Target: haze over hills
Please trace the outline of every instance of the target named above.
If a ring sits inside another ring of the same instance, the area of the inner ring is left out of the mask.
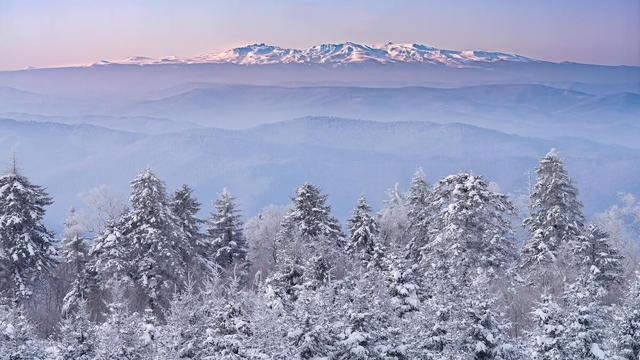
[[[18,121],[7,119],[0,120],[0,153],[18,155],[20,168],[36,182],[45,185],[57,199],[50,212],[51,223],[61,223],[69,207],[80,204],[79,194],[101,185],[107,185],[127,195],[129,182],[138,171],[149,165],[173,188],[185,182],[194,186],[199,197],[205,201],[212,199],[225,186],[238,195],[247,216],[255,213],[269,203],[286,203],[294,187],[307,180],[319,183],[331,196],[331,202],[340,218],[347,215],[360,192],[365,192],[376,206],[381,205],[385,191],[399,180],[404,186],[417,166],[422,166],[431,182],[450,173],[465,170],[484,175],[496,182],[506,191],[516,194],[525,193],[529,174],[540,155],[555,147],[566,157],[569,169],[579,185],[588,212],[600,211],[613,202],[619,191],[639,192],[640,188],[636,180],[640,175],[640,151],[577,139],[545,139],[518,136],[462,124],[437,124],[425,122],[404,122],[386,123],[335,118],[304,118],[241,130],[201,129],[156,135],[149,135],[112,130],[97,126]]]
[[[535,161],[552,147],[559,149],[580,186],[588,213],[598,212],[615,202],[619,191],[639,192],[640,166],[640,67],[555,63],[502,52],[444,50],[417,44],[363,45],[349,42],[316,46],[301,50],[258,44],[191,58],[152,59],[138,56],[121,61],[104,61],[88,66],[0,72],[0,123],[0,152],[8,157],[15,151],[25,172],[50,189],[57,201],[51,214],[52,223],[60,223],[69,206],[79,204],[78,194],[104,184],[126,195],[130,178],[149,164],[173,187],[185,182],[194,186],[200,199],[212,199],[225,185],[239,196],[248,216],[270,203],[285,203],[293,188],[309,179],[327,190],[339,215],[344,217],[362,190],[379,206],[385,190],[398,181],[405,182],[417,167],[422,165],[431,181],[462,169],[488,176],[509,193],[523,193]]]

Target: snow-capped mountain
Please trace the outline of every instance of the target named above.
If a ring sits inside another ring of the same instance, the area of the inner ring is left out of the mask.
[[[371,62],[384,64],[391,63],[414,63],[439,64],[455,67],[463,67],[476,65],[480,63],[493,63],[499,61],[522,62],[531,62],[536,60],[518,55],[500,52],[466,50],[462,51],[440,49],[420,44],[388,43],[381,45],[364,45],[351,42],[337,44],[323,44],[304,49],[283,48],[264,44],[254,44],[228,50],[218,53],[202,55],[190,58],[168,57],[157,59],[139,56],[135,56],[118,61],[102,61],[91,65],[128,64],[132,65],[209,63],[214,64],[226,63],[248,65],[275,64],[342,64]]]

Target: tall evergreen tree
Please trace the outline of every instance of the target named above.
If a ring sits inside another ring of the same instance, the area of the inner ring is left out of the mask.
[[[564,334],[566,330],[565,324],[565,314],[558,304],[555,302],[550,294],[542,295],[541,301],[537,304],[532,313],[536,325],[529,335],[528,356],[534,360],[562,360],[566,358],[565,340],[566,338]]]
[[[420,257],[420,251],[426,244],[429,240],[429,226],[433,217],[432,213],[433,209],[431,205],[432,193],[429,185],[426,181],[422,169],[418,169],[411,180],[411,184],[407,193],[407,213],[409,224],[408,234],[409,240],[407,251],[410,258],[416,259]]]
[[[425,275],[434,276],[442,280],[445,273],[452,278],[449,285],[456,289],[461,289],[473,281],[473,277],[480,269],[491,275],[504,269],[514,257],[513,236],[510,221],[514,208],[505,195],[492,191],[484,177],[462,173],[461,174],[448,176],[438,182],[433,193],[433,205],[437,216],[433,217],[429,235],[431,239],[422,249],[422,267]]]
[[[327,196],[321,193],[318,187],[310,183],[304,183],[296,192],[289,211],[283,220],[281,228],[276,237],[276,270],[269,280],[269,287],[278,298],[295,300],[298,291],[303,284],[312,288],[328,282],[331,276],[338,247],[342,247],[343,237],[338,222],[331,214],[330,206],[326,204]]]
[[[367,204],[365,196],[361,195],[351,217],[347,222],[350,233],[347,239],[346,251],[353,257],[367,268],[375,265],[380,266],[382,261],[383,251],[380,246],[378,237],[379,233],[379,228],[377,223],[371,214],[371,207]]]
[[[167,304],[170,299],[170,295],[176,288],[181,286],[186,272],[186,266],[181,249],[183,237],[178,221],[171,211],[166,195],[164,183],[152,173],[150,169],[146,169],[131,182],[132,191],[130,196],[131,210],[124,218],[121,227],[122,236],[126,239],[121,244],[125,246],[127,260],[126,267],[127,275],[146,297],[150,308],[158,311],[158,305],[162,306]]]
[[[63,315],[76,305],[79,300],[86,298],[85,292],[88,285],[86,282],[87,278],[86,269],[88,258],[88,247],[86,239],[84,236],[84,228],[80,225],[76,215],[75,209],[71,208],[65,224],[65,227],[61,241],[61,247],[60,251],[61,259],[64,275],[69,281],[69,286],[63,302]]]
[[[209,218],[207,222],[208,227],[206,233],[207,251],[211,258],[219,268],[227,272],[238,270],[246,271],[247,265],[247,246],[243,231],[243,225],[239,211],[234,198],[225,188],[214,204],[214,210]]]
[[[582,211],[582,205],[578,199],[578,191],[571,180],[559,155],[555,150],[551,150],[540,162],[536,171],[538,178],[530,195],[530,216],[523,222],[530,234],[522,250],[521,267],[533,271],[545,271],[549,268],[548,264],[554,264],[559,261],[564,262],[569,259],[559,258],[564,246],[577,239],[582,233],[585,221]]]
[[[617,321],[612,325],[616,350],[617,355],[622,359],[629,360],[636,360],[640,359],[640,273],[636,273],[622,304],[620,311],[616,319]]]
[[[95,359],[97,343],[95,325],[89,319],[89,314],[86,301],[82,300],[77,303],[77,311],[66,316],[62,321],[60,328],[60,338],[58,343],[60,358],[63,360],[90,360]]]
[[[621,282],[623,273],[622,262],[622,257],[612,245],[608,234],[596,225],[590,224],[585,230],[583,235],[580,236],[575,240],[573,249],[576,259],[578,265],[587,272],[591,272],[598,286],[607,291],[614,284]]]
[[[188,185],[183,185],[173,193],[170,203],[171,211],[177,219],[182,236],[182,243],[181,250],[184,262],[190,271],[195,271],[197,268],[210,270],[211,266],[211,261],[207,258],[204,236],[200,231],[200,225],[205,222],[196,216],[200,209],[201,205],[193,195],[193,191]]]
[[[27,298],[32,294],[34,282],[46,275],[55,263],[56,252],[53,243],[53,234],[43,225],[43,217],[45,213],[45,207],[52,204],[52,199],[42,187],[32,184],[25,176],[18,174],[14,166],[10,172],[0,178],[0,269],[2,273],[0,277],[0,294],[12,297]]]

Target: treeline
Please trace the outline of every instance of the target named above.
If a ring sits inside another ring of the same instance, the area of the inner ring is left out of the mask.
[[[0,181],[0,359],[550,359],[640,359],[640,281],[637,242],[626,229],[625,217],[637,215],[635,226],[640,224],[640,214],[614,207],[596,223],[587,223],[576,190],[559,155],[553,150],[540,160],[522,232],[516,221],[516,206],[484,177],[466,173],[447,176],[431,186],[421,171],[417,171],[406,194],[394,188],[385,207],[375,214],[362,195],[343,229],[332,213],[325,194],[311,182],[299,186],[287,207],[270,206],[244,224],[234,197],[226,190],[221,193],[206,221],[197,217],[202,207],[186,184],[169,195],[163,182],[147,168],[132,181],[129,205],[116,212],[104,211],[98,226],[88,226],[72,209],[59,239],[43,225],[44,209],[53,202],[48,194],[13,168]]]

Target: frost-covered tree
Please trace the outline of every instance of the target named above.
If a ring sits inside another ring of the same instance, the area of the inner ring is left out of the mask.
[[[244,230],[249,249],[248,255],[252,270],[251,273],[254,274],[254,281],[258,286],[273,270],[275,265],[276,253],[275,240],[281,225],[282,220],[286,212],[285,207],[271,205],[264,208],[261,212],[246,223]]]
[[[513,236],[510,220],[514,208],[505,195],[492,191],[488,183],[483,177],[464,173],[448,176],[438,182],[433,191],[433,201],[434,215],[430,227],[430,240],[422,249],[422,267],[428,276],[434,276],[442,280],[445,275],[451,277],[450,287],[460,289],[471,282],[479,269],[489,274],[494,274],[506,267],[514,257]]]
[[[464,330],[458,334],[460,342],[460,350],[472,359],[510,359],[515,355],[512,345],[508,343],[505,333],[507,327],[495,309],[496,305],[496,300],[494,295],[487,293],[475,295],[467,302],[464,311],[464,316],[458,328]]]
[[[616,353],[621,359],[630,360],[636,360],[640,359],[640,273],[636,273],[634,278],[627,292],[615,322],[612,326],[613,330]]]
[[[193,284],[188,282],[183,292],[174,295],[169,307],[166,323],[160,330],[158,337],[159,349],[158,353],[161,359],[197,359],[202,350],[202,345],[204,338],[204,329],[205,319],[203,315],[203,307],[199,297],[195,292]]]
[[[388,278],[389,294],[391,298],[391,304],[401,318],[408,313],[418,310],[420,302],[418,295],[419,288],[416,281],[414,272],[412,267],[409,267],[399,261],[389,261]]]
[[[582,211],[582,205],[578,198],[578,191],[566,170],[564,164],[557,151],[551,150],[545,157],[541,159],[536,170],[537,180],[530,195],[530,216],[523,222],[529,233],[529,239],[525,242],[521,256],[521,267],[529,271],[548,271],[549,265],[558,262],[566,262],[567,259],[560,258],[564,246],[577,239],[582,233],[585,221]]]
[[[97,328],[97,346],[95,359],[106,360],[116,359],[131,360],[140,360],[149,358],[149,354],[145,351],[142,335],[141,318],[135,313],[129,313],[127,305],[124,298],[122,284],[114,283],[113,300],[108,306],[108,313],[106,321]]]
[[[201,205],[193,195],[193,191],[188,185],[182,185],[173,194],[170,201],[171,210],[176,218],[181,233],[182,239],[181,253],[185,264],[190,272],[197,271],[197,269],[204,269],[210,271],[212,265],[210,260],[207,255],[203,235],[200,231],[200,225],[205,222],[197,217]]]
[[[379,228],[377,222],[371,214],[371,207],[367,204],[365,196],[361,195],[351,217],[347,220],[347,224],[349,231],[349,235],[347,239],[346,251],[366,268],[376,265],[380,266],[382,261],[383,251],[379,243],[378,234],[379,236]]]
[[[181,251],[184,239],[181,229],[169,206],[164,184],[150,169],[146,169],[131,182],[132,191],[130,196],[131,210],[124,218],[120,227],[125,241],[120,243],[126,252],[126,260],[125,269],[127,276],[145,296],[150,308],[157,310],[159,306],[166,305],[170,298],[169,294],[182,285],[186,270],[185,260]]]
[[[562,360],[566,358],[565,342],[566,338],[565,333],[565,315],[563,311],[550,294],[544,294],[541,299],[532,312],[533,317],[535,322],[535,326],[529,335],[528,356],[533,360]]]
[[[608,358],[604,344],[606,327],[605,308],[601,301],[601,295],[597,284],[593,275],[579,277],[569,288],[565,295],[565,299],[568,309],[568,313],[565,332],[563,341],[566,345],[566,350],[565,359],[589,359],[600,360]]]
[[[45,226],[43,222],[45,207],[52,204],[52,200],[43,187],[32,184],[25,176],[18,174],[15,167],[0,179],[0,295],[23,298],[27,298],[32,294],[34,283],[47,275],[54,265],[56,252],[53,243],[53,234]]]
[[[422,169],[418,169],[411,180],[411,184],[407,193],[407,215],[409,223],[409,227],[407,236],[409,240],[407,251],[410,258],[416,259],[420,257],[420,251],[426,244],[429,240],[429,226],[433,217],[433,209],[431,205],[432,197],[430,186],[426,181]]]
[[[232,194],[225,189],[214,203],[214,210],[211,214],[207,222],[206,239],[206,250],[209,256],[219,268],[228,273],[235,270],[245,271],[247,267],[247,246],[245,237],[243,231],[243,225],[236,202]]]
[[[281,228],[277,235],[276,242],[276,271],[268,280],[268,286],[270,293],[281,299],[296,300],[298,291],[305,285],[310,288],[316,288],[322,284],[326,284],[331,278],[334,270],[334,261],[338,248],[342,246],[343,237],[338,222],[331,214],[330,206],[326,204],[327,196],[321,193],[318,187],[310,183],[306,183],[297,189],[289,210],[282,222]]]
[[[14,301],[7,301],[4,298],[0,304],[0,360],[43,360],[46,358],[43,344],[37,337],[33,326],[25,315],[25,310],[21,305],[17,305]]]
[[[57,344],[59,355],[62,360],[91,360],[96,358],[96,354],[97,342],[95,325],[90,321],[90,317],[86,301],[82,300],[77,303],[77,310],[72,313],[68,313],[63,319],[60,325],[60,337]]]
[[[587,272],[591,272],[598,286],[605,290],[610,288],[614,284],[621,283],[623,273],[622,262],[622,257],[615,248],[611,245],[609,235],[596,225],[590,224],[585,230],[583,235],[579,236],[573,243],[573,251],[578,265]]]
[[[72,309],[77,304],[79,300],[86,298],[87,280],[88,275],[86,271],[89,250],[87,240],[84,235],[85,229],[80,223],[77,218],[75,209],[72,208],[66,220],[59,252],[61,260],[61,264],[63,275],[68,282],[68,289],[63,302],[63,315]]]
[[[94,244],[89,253],[91,260],[91,269],[97,274],[99,279],[103,286],[110,280],[115,278],[121,280],[127,278],[130,266],[131,249],[120,229],[122,225],[109,222],[102,233],[94,239]]]
[[[408,232],[410,227],[408,215],[408,207],[404,196],[399,188],[399,184],[396,183],[394,188],[388,190],[385,205],[379,212],[377,218],[380,228],[380,236],[381,245],[388,249],[387,251],[399,256],[400,253],[409,240]]]

